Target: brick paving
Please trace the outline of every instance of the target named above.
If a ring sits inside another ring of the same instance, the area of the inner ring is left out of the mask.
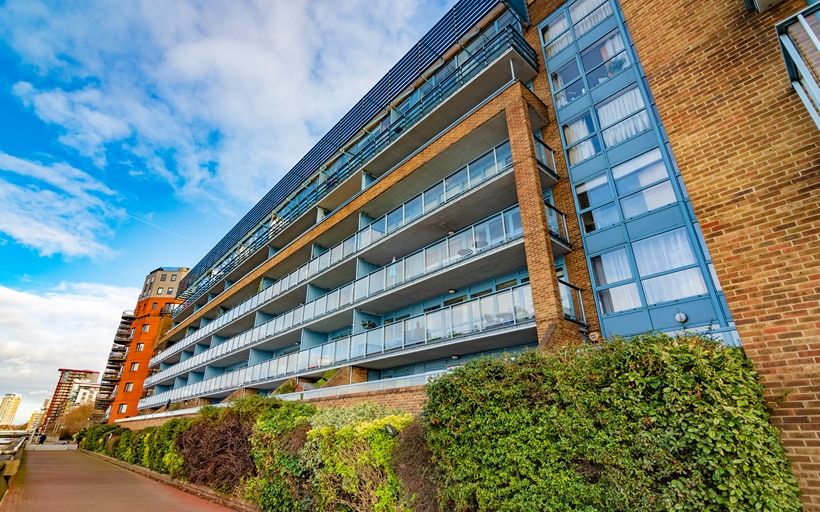
[[[151,510],[180,512],[195,511],[202,512],[231,510],[155,481],[96,458],[74,451],[27,451],[19,473],[14,478],[11,489],[0,504],[0,512],[127,512],[141,509],[148,503]]]

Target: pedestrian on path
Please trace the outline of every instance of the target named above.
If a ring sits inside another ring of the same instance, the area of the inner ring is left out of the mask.
[[[47,437],[48,436],[44,433],[42,433],[39,437],[39,444],[42,445],[43,445]]]

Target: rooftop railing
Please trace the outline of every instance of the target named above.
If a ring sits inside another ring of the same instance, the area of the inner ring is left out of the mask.
[[[155,394],[139,401],[139,408],[155,407],[166,403],[242,387],[268,380],[281,379],[353,362],[358,362],[418,348],[491,332],[533,324],[534,311],[530,284],[526,284],[470,300],[451,306],[348,336],[314,347],[283,355],[261,363],[178,388]]]
[[[385,237],[412,223],[420,221],[426,216],[457,199],[467,192],[495,177],[512,169],[512,162],[509,141],[505,141],[411,199],[374,221],[367,226],[308,262],[281,279],[259,294],[266,293],[270,294],[265,301],[272,300],[303,283],[322,272],[350,258]],[[250,306],[254,296],[236,306],[205,326],[190,334],[155,357],[150,364],[154,365],[160,358],[175,354],[187,347],[195,340],[200,339],[254,309]]]
[[[408,109],[397,119],[392,121],[389,128],[359,148],[356,154],[349,157],[348,161],[325,180],[317,184],[298,202],[292,201],[276,213],[271,224],[263,226],[257,233],[215,268],[216,273],[202,275],[178,296],[185,300],[172,315],[176,316],[209,290],[224,274],[235,268],[317,203],[346,179],[425,116],[442,103],[509,49],[515,50],[533,69],[537,68],[536,51],[529,46],[516,28],[509,26],[489,40],[449,74],[442,77],[420,102]]]
[[[275,336],[307,322],[315,320],[389,290],[463,261],[468,258],[520,238],[523,234],[519,210],[517,206],[494,215],[368,274],[313,300],[280,315],[266,323],[248,330],[156,374],[148,377],[145,382],[146,386],[174,376],[267,338]],[[259,305],[251,301],[252,308]]]
[[[814,4],[801,12],[777,24],[776,28],[791,84],[805,106],[816,125],[820,129],[820,81],[820,4]]]

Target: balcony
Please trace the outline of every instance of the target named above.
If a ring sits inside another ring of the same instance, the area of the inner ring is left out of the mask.
[[[117,372],[110,372],[106,371],[103,375],[101,380],[111,382],[116,382],[120,380],[122,375],[122,370],[121,370]]]
[[[367,307],[369,312],[387,311],[403,307],[418,301],[418,297],[445,293],[448,287],[461,288],[482,279],[481,275],[490,276],[526,266],[522,248],[511,254],[500,254],[497,250],[510,243],[521,240],[522,234],[519,210],[516,206],[458,232],[326,294],[280,315],[264,324],[243,332],[205,351],[191,357],[146,379],[147,387],[223,357],[234,356],[236,352],[260,341],[272,339],[288,332],[293,337],[292,328],[329,317],[329,323],[321,326],[324,332],[350,325],[351,306],[359,305],[383,294],[391,294],[389,305],[376,305],[371,300]],[[463,267],[447,274],[447,288],[436,290],[436,285],[429,281],[425,286],[420,280],[455,267]],[[491,261],[478,265],[469,265],[472,258],[487,255]],[[492,250],[498,254],[489,254]]]
[[[156,356],[151,361],[151,366],[188,347],[195,341],[220,331],[240,318],[249,315],[259,307],[288,294],[293,296],[287,300],[294,304],[303,301],[307,282],[327,289],[340,286],[339,278],[349,274],[351,280],[355,277],[355,257],[362,257],[375,264],[387,264],[396,253],[409,252],[414,244],[429,243],[441,237],[439,227],[458,228],[466,222],[516,203],[517,198],[512,170],[509,143],[505,141],[444,178],[404,203],[393,209],[396,198],[387,193],[380,195],[380,201],[389,203],[382,210],[392,209],[365,227],[281,278],[269,288],[246,300],[184,338]],[[559,179],[552,169],[540,173],[543,189],[554,185]],[[485,131],[481,136],[482,140],[492,136],[493,130],[507,132],[503,123]],[[556,232],[561,240],[566,239],[565,230],[556,224]],[[555,246],[556,254],[563,254],[569,248],[567,242],[561,247]],[[545,146],[544,155],[553,163],[552,150]],[[457,200],[460,204],[458,209],[448,208]],[[282,309],[268,312],[276,315],[286,310]],[[327,274],[335,268],[335,274]]]
[[[816,4],[777,24],[776,29],[791,85],[797,93],[818,128],[820,128],[820,75],[820,4]]]
[[[155,407],[167,403],[207,395],[226,395],[234,389],[251,386],[261,389],[272,389],[293,376],[317,376],[328,369],[351,364],[375,369],[392,367],[399,361],[405,364],[454,355],[463,355],[490,349],[510,347],[537,341],[530,284],[525,284],[383,326],[269,360],[255,365],[176,389],[159,393],[139,401],[139,408]]]
[[[316,223],[316,217],[312,211],[312,207],[319,207],[332,212],[361,190],[361,174],[365,172],[374,177],[383,175],[487,98],[515,79],[526,83],[537,74],[537,55],[514,27],[507,27],[489,40],[458,67],[440,78],[436,86],[430,89],[422,100],[390,122],[389,129],[358,144],[355,153],[348,153],[349,159],[324,180],[316,184],[298,201],[293,201],[278,211],[270,225],[265,225],[250,239],[215,267],[210,275],[203,274],[179,296],[185,300],[173,313],[174,318],[191,307],[202,296],[241,265],[250,262],[237,274],[244,275],[251,269],[265,261],[267,254],[259,255],[259,249],[277,241],[280,235],[285,245]]]

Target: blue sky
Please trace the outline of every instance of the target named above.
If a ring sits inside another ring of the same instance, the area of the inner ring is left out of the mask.
[[[15,392],[24,396],[16,421],[23,422],[52,392],[61,366],[102,371],[121,310],[133,308],[144,275],[158,266],[193,266],[278,179],[442,16],[453,0],[393,0],[379,3],[362,0],[305,0],[294,2],[211,1],[41,2],[34,0],[0,0],[0,394]]]

